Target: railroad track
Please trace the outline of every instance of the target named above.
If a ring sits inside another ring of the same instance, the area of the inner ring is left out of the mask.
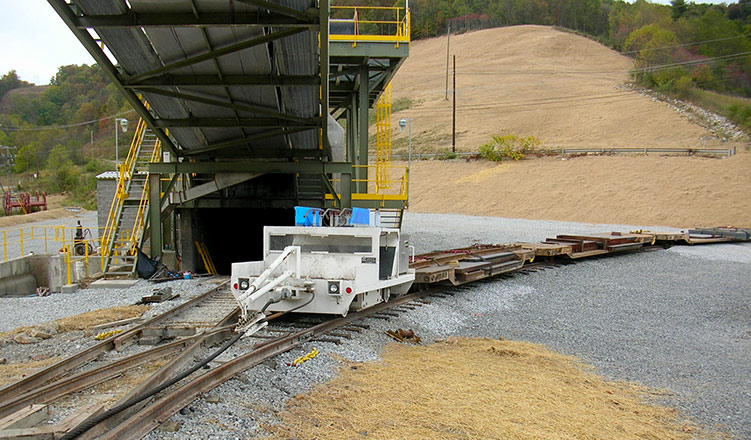
[[[429,296],[444,297],[470,289],[465,284],[493,277],[509,277],[574,263],[581,258],[599,258],[636,251],[660,250],[664,242],[656,245],[653,238],[634,235],[625,240],[621,235],[591,237],[558,237],[555,242],[520,246],[516,245],[482,246],[425,254],[413,264],[422,270],[422,280],[438,279],[445,285],[437,287],[425,282],[418,284],[416,291],[341,318],[328,319],[316,318],[279,319],[282,314],[270,315],[268,328],[240,341],[236,348],[240,354],[235,357],[221,356],[214,347],[224,342],[225,347],[239,339],[232,329],[238,313],[233,299],[222,288],[226,282],[190,301],[129,330],[0,390],[0,418],[32,403],[45,402],[56,396],[67,395],[119,377],[126,371],[153,363],[156,358],[164,360],[159,365],[150,367],[146,378],[127,392],[108,402],[108,412],[100,405],[84,404],[57,426],[55,433],[68,432],[64,438],[130,439],[142,437],[198,397],[225,382],[238,373],[310,341],[340,342],[370,328],[361,320],[368,318],[389,320],[403,312],[424,306]],[[162,344],[115,360],[104,366],[73,372],[106,352],[123,350],[139,341]],[[180,337],[166,344],[161,340]],[[201,368],[213,360],[209,370]],[[204,363],[194,360],[208,357]],[[586,247],[599,246],[599,250]]]
[[[202,345],[226,339],[232,335],[232,324],[239,312],[233,299],[226,287],[226,280],[190,300],[106,340],[85,349],[61,361],[0,389],[0,419],[22,410],[31,411],[33,406],[49,405],[60,413],[74,412],[54,429],[52,434],[67,430],[96,413],[111,402],[121,400],[159,381],[159,374],[169,374],[168,370],[196,344]],[[80,390],[96,389],[98,396],[109,393],[110,397],[94,402],[81,403]],[[164,342],[178,336],[177,340]]]

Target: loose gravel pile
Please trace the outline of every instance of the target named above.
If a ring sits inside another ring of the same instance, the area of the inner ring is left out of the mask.
[[[450,289],[452,296],[431,299],[431,303],[387,321],[370,318],[364,321],[371,328],[340,345],[320,342],[310,343],[238,375],[171,418],[165,428],[149,434],[146,438],[211,439],[250,438],[264,433],[263,425],[278,423],[275,415],[290,398],[334,377],[343,359],[357,362],[378,360],[382,346],[393,341],[383,333],[388,329],[411,328],[427,343],[450,336],[500,337],[544,344],[562,353],[578,356],[610,380],[634,381],[672,392],[664,403],[674,406],[697,423],[751,439],[751,347],[751,309],[747,306],[751,288],[751,243],[695,247],[676,247],[668,250],[625,255],[582,262],[503,280],[493,280]],[[479,243],[537,241],[559,234],[633,230],[636,226],[583,224],[559,222],[407,213],[403,227],[418,253]],[[65,315],[55,310],[62,307],[70,313],[125,303],[141,297],[136,291],[81,292],[10,303],[0,300],[0,322],[13,319],[31,309],[48,311],[35,313],[35,319],[50,320]],[[285,364],[315,348],[322,354],[296,368]],[[181,288],[193,285],[195,281],[179,281]],[[240,344],[229,352],[240,353]]]

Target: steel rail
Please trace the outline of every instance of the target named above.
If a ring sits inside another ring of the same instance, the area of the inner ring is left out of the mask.
[[[200,395],[224,383],[238,373],[323,335],[335,329],[348,326],[353,322],[417,300],[456,286],[440,286],[407,294],[358,312],[350,313],[346,317],[336,318],[279,338],[255,345],[253,350],[189,381],[165,394],[149,406],[144,407],[111,429],[101,438],[107,440],[140,438],[150,432]],[[508,274],[520,271],[524,268],[536,270],[560,264],[554,260],[529,263],[524,260],[521,264],[504,272]],[[94,438],[85,434],[82,438]]]
[[[227,326],[218,326],[209,331],[204,331],[190,338],[190,344],[177,356],[172,359],[127,393],[110,407],[116,407],[130,400],[148,390],[157,387],[171,378],[175,372],[186,366],[198,353],[203,344],[213,344],[226,341],[233,333],[234,324]],[[117,425],[149,403],[143,402],[133,407],[97,424],[77,438],[82,439],[92,439],[97,438],[113,427]],[[80,422],[87,423],[89,418]],[[92,418],[99,414],[92,414]]]
[[[116,377],[131,369],[138,367],[150,361],[164,357],[183,349],[186,345],[190,345],[197,336],[193,336],[175,341],[113,362],[101,367],[82,372],[46,385],[32,389],[11,399],[5,400],[0,403],[0,419],[32,403],[50,403],[65,395],[86,389]]]
[[[360,312],[352,313],[342,318],[337,318],[270,341],[257,344],[252,351],[224,364],[209,372],[196,377],[169,391],[150,406],[144,403],[102,422],[93,429],[84,434],[79,438],[88,439],[104,434],[101,438],[109,440],[139,438],[148,433],[199,396],[228,380],[238,373],[332,331],[341,327],[346,327],[356,321],[372,315],[385,314],[388,309],[396,308],[424,297],[433,295],[453,286],[445,285],[414,292],[377,305]],[[525,259],[501,272],[494,272],[493,276],[508,274],[534,272],[541,269],[563,265],[575,264],[575,260],[551,258],[543,261],[529,262]],[[189,349],[184,359],[174,359],[172,364],[165,366],[158,372],[160,379],[147,382],[155,387],[164,382],[170,374],[188,363],[184,360],[192,356],[195,350]],[[138,394],[134,389],[122,402]],[[145,382],[137,391],[144,391],[148,389]],[[193,347],[200,347],[200,341],[196,341]],[[277,313],[269,318],[275,318],[283,314]],[[115,426],[113,422],[119,419],[120,423]]]
[[[344,317],[336,318],[278,339],[256,345],[253,350],[189,381],[159,398],[151,405],[141,410],[119,425],[111,430],[102,438],[107,440],[140,438],[186,406],[201,394],[207,392],[225,382],[238,373],[259,364],[265,360],[271,358],[295,348],[308,341],[335,329],[393,307],[404,304],[429,295],[442,288],[435,288],[408,294],[374,306],[362,311],[351,313]]]
[[[126,331],[122,334],[111,337],[101,342],[74,354],[48,367],[38,371],[20,380],[7,385],[0,389],[0,402],[4,402],[42,386],[47,382],[70,372],[96,358],[108,351],[120,349],[137,339],[141,331],[146,327],[167,319],[182,310],[206,299],[230,281],[226,280],[202,294],[180,305],[146,321]]]

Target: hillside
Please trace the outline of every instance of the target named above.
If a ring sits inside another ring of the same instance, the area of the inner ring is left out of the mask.
[[[709,132],[660,102],[622,88],[634,63],[631,59],[587,38],[542,26],[527,25],[491,29],[451,36],[451,53],[456,54],[457,122],[457,151],[475,151],[494,134],[512,134],[537,137],[546,147],[712,147],[721,144]],[[410,55],[393,80],[393,100],[408,99],[414,102],[409,108],[394,114],[395,121],[403,117],[413,118],[413,148],[417,151],[435,151],[451,149],[452,103],[445,100],[446,37],[412,42]],[[399,152],[406,148],[406,134],[395,132],[394,141]]]
[[[590,40],[541,26],[519,26],[468,33],[452,38],[452,46],[457,54],[457,100],[465,104],[457,111],[458,151],[475,151],[495,133],[537,136],[545,146],[588,147],[691,147],[723,145],[712,134],[664,104],[631,92],[621,92],[617,87],[627,80],[631,60]],[[482,161],[413,161],[410,210],[417,212],[451,213],[520,218],[683,227],[702,225],[751,226],[751,199],[747,194],[751,183],[751,155],[739,141],[737,155],[728,159],[689,157],[631,156],[532,159],[498,164]],[[411,54],[394,81],[394,99],[409,97],[420,102],[394,115],[394,119],[413,117],[413,141],[416,151],[437,151],[450,149],[451,105],[444,98],[445,38],[413,42]],[[398,146],[406,146],[404,134],[394,135]],[[482,110],[469,110],[470,102]]]

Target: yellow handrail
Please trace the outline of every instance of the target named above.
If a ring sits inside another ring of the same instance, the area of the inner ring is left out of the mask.
[[[100,245],[103,256],[108,257],[112,254],[109,248],[109,244],[112,240],[117,230],[118,214],[125,200],[128,196],[126,191],[127,183],[132,177],[133,169],[146,127],[145,121],[139,119],[126,160],[118,169],[118,177],[116,191],[109,211],[106,225],[101,238]]]
[[[389,174],[398,169],[403,169],[403,173],[400,178],[392,179],[394,178],[387,179],[384,183],[389,186],[379,186],[377,179],[352,179],[351,183],[362,182],[367,182],[369,190],[365,193],[352,193],[351,196],[353,201],[359,200],[364,201],[407,201],[409,192],[409,167],[398,167],[390,166]],[[378,165],[353,165],[353,168],[376,168]],[[326,200],[335,200],[333,194],[328,193],[324,195]],[[336,189],[336,184],[342,181],[339,179],[330,179],[333,185]],[[370,193],[370,189],[376,190]]]
[[[332,33],[329,37],[329,41],[344,41],[356,43],[359,42],[389,42],[394,43],[398,46],[399,43],[408,43],[410,40],[410,26],[411,14],[409,9],[404,7],[362,6],[331,6],[332,12],[349,10],[352,11],[351,18],[342,19],[332,18],[331,22],[351,22],[353,25],[353,34],[340,34]],[[360,18],[361,12],[367,12],[370,11],[393,11],[393,20],[386,20],[374,19],[372,20]],[[361,24],[390,25],[394,28],[394,32],[384,33],[373,33],[361,32]]]
[[[144,184],[139,203],[137,214],[136,214],[133,226],[127,240],[129,247],[127,250],[128,255],[135,255],[139,240],[145,228],[145,214],[149,204],[149,180],[147,179]],[[159,162],[161,157],[161,142],[157,139],[151,156],[149,162]],[[160,219],[152,220],[153,221],[160,221]]]
[[[391,94],[391,82],[386,87],[376,103],[376,114],[377,118],[376,127],[376,191],[391,188],[390,176],[391,160],[391,111],[392,107]]]

